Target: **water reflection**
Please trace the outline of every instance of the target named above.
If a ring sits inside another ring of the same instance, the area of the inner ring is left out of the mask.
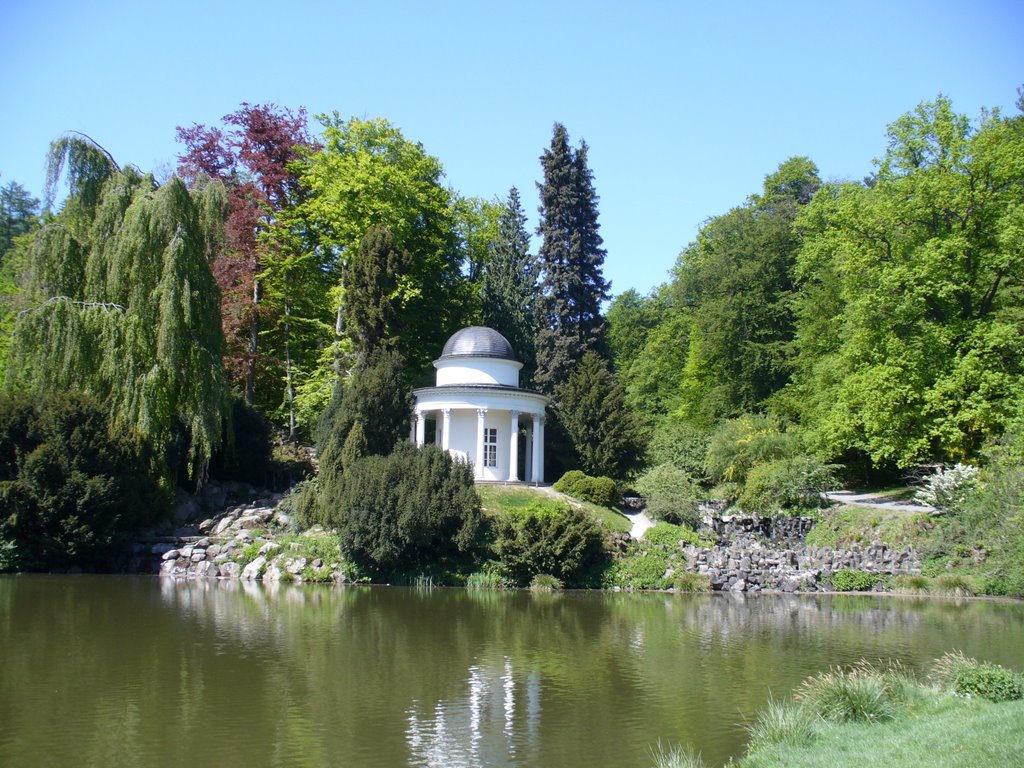
[[[130,765],[192,766],[196,763],[260,766],[501,767],[645,765],[658,739],[693,744],[710,764],[721,764],[743,748],[744,724],[772,695],[784,696],[805,677],[829,666],[869,658],[897,658],[913,669],[950,649],[1024,669],[1024,606],[1018,603],[956,602],[878,597],[576,594],[546,595],[275,585],[129,578],[4,577],[0,583],[0,761],[15,765]]]
[[[513,673],[513,661],[506,657],[500,665],[474,665],[469,668],[465,690],[456,698],[438,702],[428,708],[414,701],[407,714],[406,738],[412,758],[409,765],[425,768],[504,768],[521,765],[521,759],[532,760],[530,745],[536,743],[539,732],[540,714],[540,674],[536,669],[517,680]],[[517,714],[517,700],[522,702]]]

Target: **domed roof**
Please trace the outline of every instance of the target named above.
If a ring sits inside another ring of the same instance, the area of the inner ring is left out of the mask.
[[[511,345],[503,335],[491,328],[480,326],[471,326],[458,331],[449,338],[442,351],[441,359],[453,357],[487,357],[512,360],[516,359]]]

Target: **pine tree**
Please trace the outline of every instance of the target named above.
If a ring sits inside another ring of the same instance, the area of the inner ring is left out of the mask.
[[[610,369],[608,362],[592,351],[586,353],[566,382],[557,392],[557,417],[575,447],[581,465],[587,473],[622,480],[643,463],[643,442],[641,428],[632,411],[626,406],[624,389]]]
[[[518,189],[512,187],[499,219],[499,230],[497,238],[490,246],[490,255],[483,272],[481,284],[481,298],[483,321],[485,325],[496,330],[508,339],[524,368],[519,380],[524,387],[530,384],[536,363],[535,359],[536,322],[534,303],[537,290],[538,270],[537,260],[529,251],[529,236],[526,230],[526,217],[522,209]]]
[[[14,238],[27,233],[35,221],[39,205],[39,201],[31,196],[29,192],[18,182],[12,181],[0,188],[0,264],[3,264],[4,256],[14,245]]]
[[[538,186],[541,198],[539,234],[543,237],[539,258],[542,276],[536,312],[538,324],[536,386],[546,394],[552,394],[558,383],[567,380],[572,368],[588,350],[601,350],[604,325],[600,310],[602,302],[609,298],[610,285],[601,274],[606,253],[599,232],[597,204],[598,198],[587,162],[588,148],[584,141],[575,151],[570,147],[567,132],[563,125],[556,123],[551,145],[541,157],[544,179]]]

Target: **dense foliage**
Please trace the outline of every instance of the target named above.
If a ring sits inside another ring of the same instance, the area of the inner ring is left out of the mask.
[[[144,455],[131,440],[110,430],[106,411],[91,397],[74,393],[53,393],[40,398],[0,393],[0,551],[0,569],[49,570],[77,567],[102,571],[114,569],[134,534],[157,521],[167,508],[167,495],[161,492]]]
[[[618,497],[615,481],[608,477],[602,476],[596,477],[588,475],[580,470],[571,470],[563,475],[560,479],[553,484],[554,489],[578,500],[592,503],[602,506],[611,506]]]
[[[606,559],[601,530],[589,515],[566,505],[535,505],[520,513],[510,514],[498,518],[494,524],[496,531],[494,548],[507,574],[515,584],[527,585],[538,575],[552,576],[569,586],[585,586],[593,583]]]
[[[557,389],[555,409],[559,424],[570,439],[579,464],[586,472],[596,475],[606,475],[621,480],[626,478],[641,464],[643,456],[643,438],[639,421],[626,405],[624,391],[606,361],[593,351],[588,351],[574,367],[568,381]]]
[[[230,404],[221,358],[223,342],[219,319],[218,291],[209,267],[208,249],[220,225],[224,199],[221,185],[212,183],[190,192],[177,177],[162,185],[131,167],[119,168],[101,148],[81,138],[68,136],[52,145],[50,185],[55,185],[65,164],[71,193],[62,210],[31,235],[22,280],[22,301],[29,306],[19,313],[13,329],[5,385],[8,391],[51,392],[78,390],[92,394],[105,407],[115,429],[153,447],[157,461],[172,480],[178,474],[202,481],[211,454],[219,447]]]
[[[305,110],[294,112],[271,105],[242,104],[239,109],[223,118],[225,129],[195,124],[189,128],[178,127],[176,134],[187,150],[179,157],[179,174],[195,186],[208,178],[218,179],[227,189],[227,210],[223,240],[213,248],[211,265],[221,293],[222,328],[227,342],[225,361],[231,380],[243,388],[246,402],[272,410],[284,401],[292,437],[297,427],[295,406],[296,370],[312,363],[317,349],[302,321],[324,319],[323,297],[310,294],[319,290],[323,295],[325,270],[302,252],[302,244],[289,237],[288,210],[300,200],[302,194],[295,169],[301,149],[311,147]]]
[[[814,509],[835,481],[876,483],[942,465],[923,489],[945,514],[900,534],[926,541],[929,569],[985,562],[986,590],[1024,592],[1024,535],[1021,530],[1020,426],[1024,411],[1024,116],[984,112],[972,122],[942,96],[895,120],[869,179],[824,182],[809,157],[789,157],[733,209],[710,217],[679,255],[668,281],[645,295],[626,290],[610,303],[594,181],[585,141],[573,147],[559,122],[539,160],[539,249],[532,255],[525,214],[516,189],[503,200],[463,197],[446,185],[442,163],[387,120],[321,115],[319,136],[310,135],[304,111],[244,103],[218,126],[179,128],[181,176],[160,184],[79,134],[59,139],[51,151],[45,211],[13,181],[0,189],[0,365],[6,391],[90,393],[122,436],[171,482],[201,484],[208,472],[255,478],[264,464],[271,426],[318,442],[321,475],[301,493],[302,518],[326,522],[351,503],[350,486],[385,470],[395,443],[406,437],[410,387],[430,380],[430,364],[454,330],[481,321],[505,334],[525,365],[521,382],[553,398],[546,431],[549,476],[573,470],[639,484],[655,517],[692,522],[697,498],[708,495],[762,515]],[[395,553],[372,537],[350,545],[383,570]],[[69,193],[55,212],[51,207],[61,177]]]
[[[686,471],[669,464],[662,464],[651,468],[639,476],[634,485],[635,489],[646,501],[646,513],[654,519],[695,527],[698,521],[698,508],[701,496],[701,490]]]
[[[340,491],[334,497],[338,505],[327,510],[327,524],[338,528],[342,553],[366,572],[379,575],[411,575],[435,568],[438,564],[466,559],[476,545],[482,519],[479,500],[473,488],[472,468],[435,446],[418,447],[403,441],[387,456],[372,455],[361,458],[346,467]]]
[[[529,252],[530,243],[518,190],[513,186],[500,213],[497,236],[489,245],[488,259],[483,268],[480,283],[480,299],[483,324],[501,333],[510,343],[524,367],[520,374],[520,385],[526,387],[531,385],[536,364],[536,350],[537,320],[534,307],[538,286],[539,267],[536,257]]]

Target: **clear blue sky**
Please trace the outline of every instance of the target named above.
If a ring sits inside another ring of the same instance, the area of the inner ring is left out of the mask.
[[[1013,112],[1017,86],[1024,83],[1024,2],[1018,0],[899,2],[621,2],[444,2],[440,1],[244,3],[188,0],[170,3],[6,0],[0,9],[0,184],[14,179],[39,195],[47,143],[68,128],[86,132],[119,160],[147,170],[172,167],[178,153],[174,126],[216,122],[244,101],[366,117],[385,116],[442,161],[450,186],[465,196],[502,197],[513,184],[521,190],[531,227],[536,227],[538,160],[556,120],[565,124],[573,141],[587,140],[600,203],[600,219],[608,255],[604,271],[616,294],[633,287],[644,293],[661,282],[702,221],[742,202],[782,160],[794,155],[809,155],[826,179],[862,178],[885,149],[886,124],[941,92],[972,117],[985,105]]]

